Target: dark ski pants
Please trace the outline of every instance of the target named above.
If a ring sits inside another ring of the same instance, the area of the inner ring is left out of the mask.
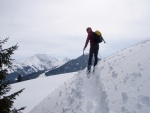
[[[92,64],[92,62],[93,54],[95,59],[94,62],[94,68],[97,64],[98,60],[98,54],[99,48],[99,44],[94,44],[96,45],[92,45],[90,48],[89,55],[88,64],[88,68],[89,70]]]

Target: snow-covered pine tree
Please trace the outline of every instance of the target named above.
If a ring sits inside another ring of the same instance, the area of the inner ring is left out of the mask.
[[[21,91],[15,92],[16,93],[9,95],[5,95],[10,91],[11,87],[10,84],[6,81],[6,77],[8,73],[8,67],[9,69],[12,65],[12,60],[14,59],[11,59],[12,54],[14,54],[14,51],[17,50],[18,47],[17,44],[14,46],[4,49],[3,50],[3,45],[7,42],[9,38],[1,39],[0,37],[0,113],[16,113],[21,110],[25,109],[25,107],[23,107],[19,109],[17,109],[13,108],[13,104],[15,99],[16,99],[16,95],[17,97],[24,89],[19,90]]]

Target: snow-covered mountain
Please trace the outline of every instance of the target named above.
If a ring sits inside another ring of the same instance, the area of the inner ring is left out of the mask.
[[[97,66],[94,74],[86,75],[86,69],[77,73],[73,76],[74,73],[70,73],[59,76],[52,76],[39,78],[11,85],[12,87],[10,94],[23,88],[26,88],[20,95],[15,102],[14,105],[17,109],[23,106],[27,106],[26,110],[22,112],[25,113],[83,113],[149,113],[150,109],[150,92],[149,88],[150,84],[150,56],[149,52],[150,48],[150,40],[148,40],[137,44],[133,46],[126,49],[123,49],[112,55],[100,61]]]
[[[94,74],[86,75],[86,69],[82,71],[75,75],[72,79],[65,83],[48,96],[42,101],[32,109],[30,113],[150,113],[150,92],[149,88],[150,84],[150,40],[148,40],[126,49],[124,49],[99,62],[97,66]]]
[[[56,66],[59,66],[60,65],[58,60],[55,58],[49,56],[45,54],[35,54],[37,55],[28,58],[28,59],[18,62],[14,62],[13,66],[12,71],[16,71],[19,67],[21,69],[26,66],[29,66],[33,69],[31,70],[29,70],[25,73],[29,74],[33,71],[32,70],[37,71],[42,70],[46,70],[52,68]]]
[[[14,80],[18,75],[18,73],[19,73],[24,76],[29,75],[35,73],[41,72],[47,70],[49,70],[53,68],[58,67],[64,64],[66,62],[64,61],[62,62],[55,58],[47,55],[45,54],[37,54],[33,56],[28,58],[29,59],[26,59],[22,61],[14,62],[12,67],[9,71],[10,74],[9,74],[7,78],[10,80]]]
[[[72,59],[70,59],[66,57],[62,60],[62,63],[65,64],[65,63],[70,61]]]

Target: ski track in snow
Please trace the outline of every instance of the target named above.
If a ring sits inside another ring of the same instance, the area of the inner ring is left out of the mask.
[[[104,91],[102,83],[101,83],[98,71],[95,71],[95,74],[91,74],[90,78],[85,77],[84,79],[84,83],[83,92],[85,97],[84,100],[84,106],[85,110],[84,113],[108,113],[109,109],[108,111],[107,100],[107,96],[105,91]],[[81,76],[83,75],[82,73]]]
[[[122,50],[99,62],[96,68],[95,73],[90,75],[90,79],[86,75],[86,70],[81,71],[76,74],[73,78],[57,89],[34,108],[30,113],[150,113],[150,92],[147,87],[150,85],[150,78],[149,74],[150,64],[150,54],[146,53],[150,50],[150,40],[141,43],[129,48]]]
[[[45,113],[108,113],[107,101],[107,97],[106,93],[101,86],[100,81],[100,79],[98,75],[94,75],[92,74],[90,78],[87,78],[85,70],[80,72],[76,75],[75,75],[73,79],[69,81],[59,88],[54,92],[50,95],[30,112],[31,113],[41,113],[41,112],[41,108],[43,110],[42,112]],[[49,104],[49,101],[55,101],[57,102],[52,104],[54,105]],[[60,107],[56,108],[58,107],[56,106],[62,106]]]

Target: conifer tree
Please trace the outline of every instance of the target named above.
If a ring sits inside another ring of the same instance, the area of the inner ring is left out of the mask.
[[[8,68],[11,68],[13,59],[11,59],[11,57],[14,53],[15,49],[16,51],[18,47],[17,44],[14,46],[4,49],[3,48],[4,44],[8,41],[9,38],[1,39],[0,37],[0,113],[16,113],[21,110],[25,109],[25,107],[23,107],[19,109],[14,109],[13,106],[14,100],[17,98],[15,97],[20,95],[19,94],[25,89],[22,89],[19,91],[15,93],[9,95],[7,94],[11,89],[11,88],[10,84],[6,81],[6,77],[8,73]]]
[[[19,72],[17,79],[17,82],[21,82],[22,80],[22,76]]]

